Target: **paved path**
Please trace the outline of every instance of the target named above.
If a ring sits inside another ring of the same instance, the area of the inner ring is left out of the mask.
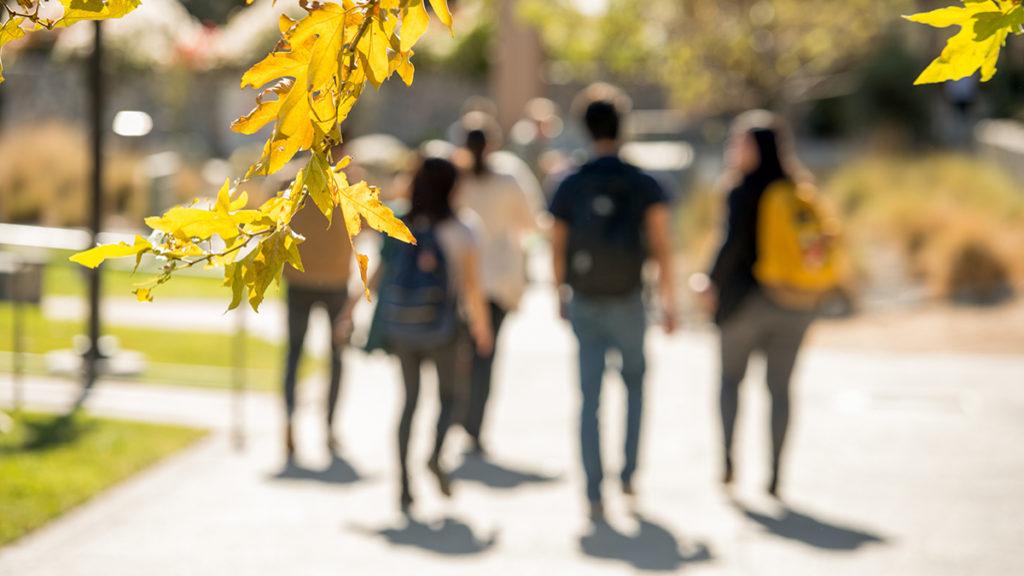
[[[231,396],[225,392],[103,384],[88,403],[96,413],[209,426],[216,430],[207,441],[114,489],[45,528],[0,551],[0,576],[296,574],[628,574],[655,571],[724,575],[1007,575],[1024,573],[1024,450],[1024,358],[864,355],[811,349],[801,364],[796,390],[798,414],[792,437],[785,506],[763,498],[766,454],[766,395],[759,384],[745,387],[737,489],[730,500],[718,488],[713,348],[710,336],[690,333],[669,340],[655,333],[649,346],[653,359],[636,517],[608,482],[610,525],[594,528],[585,520],[575,434],[577,393],[572,383],[572,339],[565,327],[552,320],[553,302],[540,292],[531,294],[524,313],[509,324],[489,429],[492,460],[462,460],[462,433],[453,434],[446,460],[458,468],[455,498],[444,502],[421,469],[416,476],[417,511],[412,521],[398,514],[394,434],[399,399],[396,368],[385,359],[351,353],[341,416],[344,459],[329,459],[323,447],[319,382],[306,382],[300,410],[302,430],[298,465],[283,465],[277,398],[253,393],[246,402],[247,447],[237,452],[230,443]],[[620,460],[622,389],[610,380],[604,399],[605,450],[610,471]],[[33,380],[28,388],[30,405],[56,408],[67,404],[75,389],[58,381]],[[424,388],[412,461],[423,463],[437,405],[432,384]],[[0,404],[10,401],[10,381],[0,376]]]

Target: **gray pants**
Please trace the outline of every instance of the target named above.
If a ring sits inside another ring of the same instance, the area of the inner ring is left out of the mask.
[[[813,317],[810,313],[789,311],[778,307],[759,292],[753,292],[741,305],[734,315],[721,326],[721,379],[720,404],[723,433],[725,464],[731,470],[733,439],[739,396],[739,387],[746,374],[749,358],[756,351],[763,353],[766,361],[766,379],[771,398],[772,475],[774,483],[778,478],[781,458],[789,422],[790,381],[800,346]]]

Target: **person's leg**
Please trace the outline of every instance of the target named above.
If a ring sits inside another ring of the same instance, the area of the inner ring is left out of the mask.
[[[412,422],[418,400],[420,384],[421,356],[413,351],[403,350],[396,351],[401,367],[405,395],[404,404],[398,430],[398,440],[401,488],[401,501],[403,508],[407,507],[412,503],[412,499],[409,485],[408,460],[408,452]]]
[[[289,286],[286,291],[287,309],[288,342],[283,383],[283,390],[286,413],[286,448],[289,455],[293,453],[294,449],[292,422],[296,406],[296,389],[298,365],[301,358],[310,312],[314,299],[309,292],[300,288]]]
[[[729,484],[733,479],[733,452],[735,424],[739,406],[739,387],[745,376],[749,360],[757,341],[757,327],[748,301],[747,305],[738,310],[733,318],[728,319],[720,329],[720,394],[719,403],[721,419],[723,446],[723,482]]]
[[[614,345],[620,351],[622,358],[621,375],[627,391],[626,431],[624,452],[625,456],[624,465],[620,476],[624,491],[628,494],[632,494],[633,490],[632,478],[637,468],[641,433],[644,395],[644,379],[646,370],[645,347],[646,319],[642,296],[638,293],[636,297],[622,303],[619,308],[606,318],[615,324],[608,327],[615,340]]]
[[[448,476],[441,466],[440,460],[445,440],[449,429],[452,423],[458,399],[458,379],[457,366],[458,342],[454,341],[450,344],[442,347],[432,352],[430,356],[436,366],[440,405],[440,410],[437,422],[434,447],[428,466],[438,480],[441,492],[446,496],[452,495]]]
[[[799,350],[810,322],[806,314],[792,313],[778,310],[778,319],[773,320],[770,330],[766,335],[764,350],[766,358],[766,379],[771,398],[771,429],[772,447],[771,476],[769,491],[773,495],[777,493],[780,476],[782,456],[790,420],[790,384]]]
[[[347,303],[347,292],[344,287],[328,292],[323,295],[323,302],[328,314],[331,330],[331,350],[329,362],[330,378],[327,398],[326,415],[326,421],[328,432],[328,442],[333,446],[334,442],[333,431],[333,425],[337,402],[340,394],[342,375],[342,360],[345,344],[333,337],[333,330]]]
[[[481,436],[486,406],[492,385],[494,359],[497,353],[496,345],[494,349],[489,355],[482,355],[474,349],[472,365],[468,406],[464,424],[466,431],[474,439],[475,447],[479,450],[481,446]],[[490,305],[491,319],[494,335],[495,344],[497,344],[500,329],[507,312],[496,303],[492,301]]]
[[[581,452],[585,474],[587,479],[587,496],[592,505],[599,505],[601,501],[601,486],[603,479],[603,467],[600,448],[599,415],[600,396],[605,368],[606,355],[609,345],[606,336],[602,331],[599,316],[602,312],[599,306],[581,301],[578,296],[570,306],[570,315],[574,330],[579,342],[579,374],[582,397],[580,424]]]

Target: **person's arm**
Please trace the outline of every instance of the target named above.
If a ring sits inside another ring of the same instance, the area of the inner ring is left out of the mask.
[[[564,319],[566,315],[566,307],[570,294],[567,284],[567,276],[566,265],[569,236],[570,232],[568,223],[555,217],[551,232],[551,241],[552,263],[555,285],[558,291],[560,306],[560,313]]]
[[[536,231],[540,228],[539,210],[534,202],[532,202],[528,193],[517,181],[513,180],[509,183],[512,185],[510,197],[511,203],[509,216],[516,226],[520,234],[524,236]]]
[[[675,331],[677,318],[675,287],[674,283],[672,246],[670,228],[670,210],[668,204],[661,202],[650,206],[645,215],[645,227],[647,231],[648,241],[652,256],[658,266],[658,276],[659,292],[664,316],[663,323],[665,331],[670,334]]]
[[[342,312],[338,317],[333,328],[333,337],[340,342],[347,342],[351,336],[354,326],[353,319],[354,311],[361,301],[365,299],[365,292],[359,291],[348,298],[348,300]],[[372,294],[376,294],[382,280],[384,264],[380,263],[368,279],[366,289]]]
[[[708,281],[700,295],[704,307],[709,314],[715,314],[719,303],[718,299],[720,287],[729,280],[725,277],[736,267],[736,261],[739,255],[739,232],[742,228],[741,217],[741,212],[735,204],[731,195],[726,204],[728,212],[725,228],[725,235],[713,265],[708,275]]]
[[[469,329],[477,350],[483,356],[489,356],[493,350],[494,343],[493,332],[488,306],[481,282],[478,251],[474,248],[466,251],[462,258],[463,282],[462,292],[469,322]]]

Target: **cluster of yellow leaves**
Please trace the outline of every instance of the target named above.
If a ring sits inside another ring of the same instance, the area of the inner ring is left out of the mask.
[[[0,25],[0,51],[8,43],[21,38],[26,34],[26,30],[52,29],[66,27],[84,20],[100,20],[121,17],[131,12],[140,5],[141,0],[14,0],[18,8],[12,9],[5,4],[0,7],[0,16],[7,17]],[[44,16],[43,7],[58,1],[62,10],[60,17]],[[0,62],[0,84],[4,81],[2,60]]]
[[[303,270],[297,247],[304,239],[290,228],[291,219],[310,200],[330,224],[335,209],[340,209],[350,240],[362,230],[363,224],[405,242],[416,242],[410,231],[379,198],[379,190],[363,182],[350,184],[344,171],[350,158],[332,158],[332,152],[342,141],[341,126],[368,82],[376,88],[396,72],[407,85],[413,81],[412,47],[428,28],[429,17],[424,0],[343,0],[339,3],[303,4],[308,13],[300,20],[280,17],[281,39],[274,51],[242,75],[241,86],[261,90],[254,110],[234,122],[232,129],[244,134],[254,134],[272,123],[274,127],[257,162],[250,167],[244,179],[276,173],[299,153],[308,151],[308,160],[289,187],[256,209],[245,209],[248,201],[244,193],[234,197],[231,182],[225,183],[213,205],[180,206],[145,221],[154,231],[149,239],[137,238],[135,244],[102,245],[71,257],[73,261],[94,268],[106,259],[153,254],[165,262],[162,275],[136,289],[139,300],[151,300],[154,287],[167,281],[176,269],[198,265],[224,267],[224,284],[232,289],[231,309],[238,306],[247,293],[249,305],[257,311],[270,284],[279,280],[285,264]],[[445,0],[428,0],[441,21],[450,28],[452,19]],[[355,255],[365,284],[368,257]]]
[[[1024,7],[1021,0],[963,0],[962,6],[952,6],[904,17],[909,20],[939,28],[959,26],[961,30],[948,40],[942,52],[922,73],[916,80],[916,84],[936,83],[970,77],[981,70],[981,81],[988,81],[996,74],[999,55],[1010,33],[1021,35],[1024,30]]]

